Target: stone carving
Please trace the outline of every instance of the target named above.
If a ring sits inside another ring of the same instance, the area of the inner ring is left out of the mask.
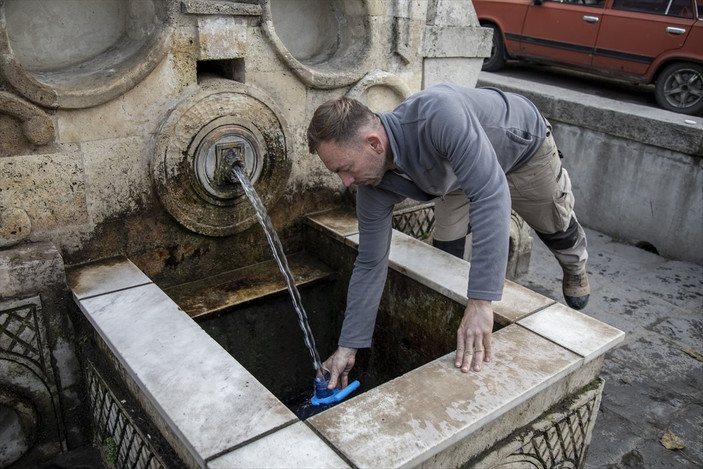
[[[55,137],[55,128],[52,119],[44,112],[39,108],[14,95],[4,91],[0,91],[0,112],[11,116],[20,121],[23,134],[32,144],[40,146],[45,145],[53,141]],[[3,141],[5,136],[0,135]]]
[[[539,419],[520,431],[512,438],[497,447],[484,457],[471,462],[471,467],[500,468],[534,468],[538,469],[557,468],[579,468],[583,466],[591,437],[605,382],[599,378],[577,394],[570,397],[564,402],[547,412]]]
[[[413,93],[405,82],[395,75],[381,70],[375,70],[369,72],[360,80],[347,92],[347,96],[358,100],[365,103],[371,109],[376,112],[381,112],[390,111]]]
[[[214,79],[202,84],[197,93],[184,99],[170,114],[162,126],[158,136],[152,166],[152,173],[157,191],[165,207],[176,220],[191,231],[211,236],[225,236],[240,232],[257,223],[254,209],[241,191],[228,191],[214,183],[207,183],[214,175],[203,174],[208,168],[214,166],[219,148],[237,142],[249,142],[246,146],[256,164],[256,181],[249,175],[267,208],[281,197],[292,164],[287,155],[290,140],[285,133],[286,126],[266,96],[257,90],[229,80]]]
[[[329,2],[293,2],[289,0],[270,0],[263,3],[262,20],[261,25],[264,36],[275,53],[305,84],[313,88],[330,89],[351,85],[360,79],[369,68],[366,63],[370,55],[377,28],[370,19],[369,6],[360,0],[333,0]],[[300,35],[301,24],[307,25],[306,35]],[[323,21],[318,21],[322,12],[329,12]],[[310,39],[301,44],[299,39],[306,36]],[[315,18],[315,24],[306,18]]]
[[[11,446],[16,449],[12,462],[21,459],[23,463],[41,460],[45,455],[54,453],[65,448],[62,421],[59,414],[60,407],[57,383],[51,366],[49,349],[46,340],[46,333],[40,316],[41,304],[39,297],[33,297],[23,300],[12,300],[0,303],[0,374],[3,378],[0,388],[0,409],[6,415],[15,415],[20,431],[18,431]]]
[[[58,51],[68,51],[64,66],[58,67],[25,66],[14,51],[8,31],[8,18],[14,19],[16,24],[11,25],[19,31],[35,29],[25,24],[26,18],[42,17],[60,12],[51,10],[51,2],[24,2],[20,7],[18,2],[0,2],[0,76],[19,94],[38,105],[47,108],[86,108],[107,102],[123,94],[138,84],[162,61],[171,46],[172,21],[179,3],[163,0],[150,0],[142,2],[130,2],[130,10],[126,12],[124,20],[127,28],[116,43],[97,56],[72,63],[69,47],[60,48],[62,41],[70,40],[70,35],[63,37],[59,34],[60,26],[46,27],[46,38],[35,33],[25,46],[47,56],[58,55]],[[85,22],[90,23],[90,13],[85,13]],[[67,2],[62,2],[57,8],[67,8]],[[73,28],[80,27],[82,22],[78,21]],[[48,39],[52,34],[57,34],[52,40]],[[63,21],[56,21],[56,25],[62,25]]]

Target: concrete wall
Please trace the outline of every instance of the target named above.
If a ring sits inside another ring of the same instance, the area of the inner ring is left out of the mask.
[[[576,214],[585,226],[636,245],[651,245],[664,257],[703,264],[703,152],[703,119],[600,98],[551,86],[507,78],[494,74],[482,74],[478,86],[493,86],[525,95],[534,101],[553,125],[557,143],[565,156],[563,163],[571,175],[576,199]]]

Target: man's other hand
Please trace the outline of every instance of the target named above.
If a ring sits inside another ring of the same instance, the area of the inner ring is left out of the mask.
[[[348,376],[355,363],[355,357],[357,349],[340,346],[322,365],[322,369],[324,373],[329,373],[330,377],[328,386],[328,390],[337,388],[341,389],[348,386]]]
[[[464,315],[457,333],[457,346],[455,366],[463,372],[469,372],[473,361],[473,371],[481,371],[482,361],[489,362],[492,357],[491,341],[493,324],[493,313],[491,301],[473,299],[469,299]]]

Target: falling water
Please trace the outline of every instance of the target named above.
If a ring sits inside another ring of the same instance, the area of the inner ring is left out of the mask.
[[[309,351],[313,361],[313,365],[315,370],[321,369],[321,363],[312,332],[308,323],[307,316],[302,304],[301,297],[289,268],[286,257],[284,253],[282,245],[264,206],[243,170],[238,163],[232,166],[232,172],[240,182],[244,190],[254,207],[258,219],[264,231],[272,250],[275,259],[285,279],[293,304],[298,316],[298,321],[304,335],[304,341]]]

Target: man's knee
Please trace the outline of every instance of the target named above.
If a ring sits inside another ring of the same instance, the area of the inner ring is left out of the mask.
[[[563,250],[568,249],[576,245],[579,240],[579,225],[576,219],[572,215],[569,225],[566,230],[550,234],[543,233],[536,231],[537,234],[544,244],[551,249],[556,250]]]

